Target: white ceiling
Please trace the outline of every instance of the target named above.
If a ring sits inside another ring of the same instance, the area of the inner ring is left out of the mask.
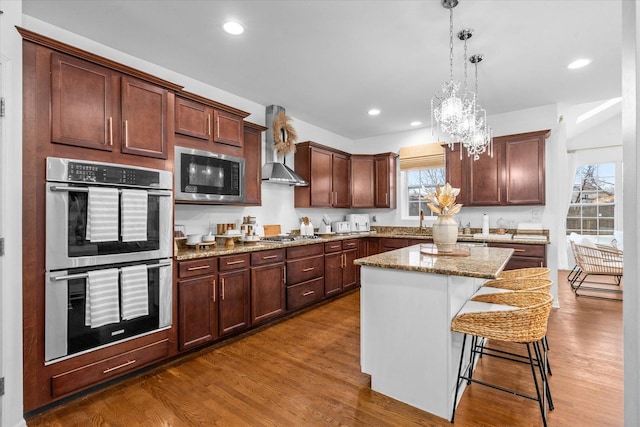
[[[408,123],[417,119],[430,127],[430,99],[449,76],[449,11],[441,6],[440,0],[408,1],[369,0],[207,1],[23,0],[23,13],[266,106],[273,104],[284,106],[290,115],[353,140],[412,129]],[[555,103],[579,104],[621,96],[621,0],[461,0],[454,10],[454,31],[473,27],[474,35],[468,42],[468,54],[482,53],[485,59],[479,66],[480,101],[490,115]],[[231,36],[221,31],[222,22],[231,18],[243,23],[247,30],[243,36]],[[457,79],[461,79],[463,67],[462,42],[455,38],[454,68]],[[592,65],[579,70],[567,70],[567,64],[580,56],[592,59]],[[382,115],[371,117],[366,112],[373,107],[381,109]],[[473,81],[473,66],[469,63],[470,85]]]

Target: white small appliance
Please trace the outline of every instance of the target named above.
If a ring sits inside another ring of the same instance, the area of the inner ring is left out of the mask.
[[[370,220],[368,214],[347,214],[346,217],[346,221],[349,222],[351,232],[370,232]]]
[[[331,223],[332,231],[332,232],[339,233],[349,233],[351,232],[350,223],[347,221],[335,221]]]

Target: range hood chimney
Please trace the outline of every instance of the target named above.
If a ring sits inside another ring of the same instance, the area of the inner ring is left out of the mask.
[[[278,161],[278,155],[274,149],[274,131],[273,126],[276,116],[280,113],[286,111],[283,107],[274,105],[266,106],[266,112],[265,125],[267,128],[265,142],[265,153],[267,161],[263,167],[262,172],[262,181],[293,186],[305,186],[309,185],[307,181],[302,178],[286,165],[284,156],[282,156],[283,162]]]

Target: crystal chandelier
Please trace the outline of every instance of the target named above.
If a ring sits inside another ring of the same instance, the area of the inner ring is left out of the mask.
[[[466,139],[462,139],[462,144],[466,149],[469,156],[473,156],[474,161],[479,159],[479,155],[486,152],[493,158],[493,151],[492,128],[487,124],[486,111],[476,102],[474,106],[475,111],[472,117],[473,125],[473,129]],[[474,98],[477,102],[478,93],[478,65],[483,59],[483,55],[477,54],[470,57],[469,61],[475,65],[475,87]]]
[[[458,4],[458,0],[442,0],[443,7],[449,9],[450,13],[449,40],[450,56],[450,76],[449,81],[443,84],[440,93],[435,95],[431,100],[431,108],[432,130],[433,128],[433,119],[435,119],[439,127],[439,131],[449,136],[448,144],[451,149],[456,140],[465,117],[462,98],[459,93],[461,84],[453,79],[453,8]]]
[[[480,155],[489,149],[489,154],[493,157],[491,128],[487,125],[486,116],[486,111],[477,104],[477,89],[478,85],[477,70],[477,63],[482,60],[482,55],[474,55],[470,60],[475,66],[475,91],[471,91],[467,86],[467,40],[474,34],[472,29],[464,29],[458,33],[458,38],[464,42],[464,84],[461,89],[461,83],[453,80],[453,8],[458,5],[458,0],[442,0],[442,6],[450,11],[449,43],[450,53],[450,79],[442,85],[441,92],[435,95],[431,100],[431,119],[432,129],[434,129],[434,118],[437,123],[439,132],[447,135],[446,141],[451,150],[458,141],[467,151],[468,156],[473,156],[473,160],[478,160]],[[462,156],[462,146],[459,154]]]

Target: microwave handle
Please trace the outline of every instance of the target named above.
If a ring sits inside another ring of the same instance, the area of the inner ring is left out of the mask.
[[[58,186],[54,185],[50,187],[51,191],[64,191],[81,192],[88,193],[89,191],[88,187],[80,187]],[[171,196],[171,191],[161,191],[147,190],[148,194],[154,196]]]
[[[75,274],[63,276],[51,277],[50,280],[55,281],[62,281],[78,279],[88,278],[88,274],[86,273],[78,273],[80,274]],[[159,268],[162,267],[171,266],[170,262],[167,263],[151,264],[146,267],[149,269]]]

